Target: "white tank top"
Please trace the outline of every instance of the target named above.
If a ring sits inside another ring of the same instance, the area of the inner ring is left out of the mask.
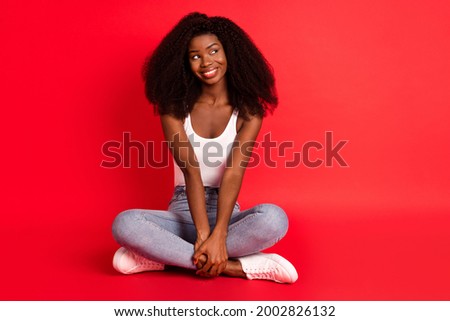
[[[237,133],[236,126],[238,115],[238,111],[236,108],[232,114],[225,129],[220,136],[213,138],[204,138],[196,134],[193,129],[191,121],[190,114],[186,117],[184,124],[184,128],[193,148],[200,166],[200,170],[203,183],[204,186],[216,187],[220,187],[220,185],[226,164],[226,160],[230,152]],[[185,186],[185,181],[183,173],[174,160],[175,187],[179,185]]]

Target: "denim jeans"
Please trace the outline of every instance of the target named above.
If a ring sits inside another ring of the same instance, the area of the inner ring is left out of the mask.
[[[121,212],[115,219],[112,228],[114,238],[121,245],[151,260],[169,265],[192,269],[196,269],[192,259],[194,252],[194,244],[196,240],[196,229],[190,213],[184,186],[176,186],[167,211],[158,210],[132,209]],[[226,244],[229,258],[234,258],[249,255],[265,249],[273,245],[286,235],[288,227],[288,220],[284,211],[275,204],[260,204],[241,212],[239,203],[236,203],[229,224]],[[213,230],[216,220],[218,192],[218,188],[205,187],[206,209],[211,230]]]

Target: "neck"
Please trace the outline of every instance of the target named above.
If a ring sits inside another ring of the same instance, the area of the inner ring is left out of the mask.
[[[209,105],[214,106],[219,105],[228,104],[228,92],[227,88],[226,81],[221,81],[213,85],[203,85],[201,94],[198,100],[206,103]]]

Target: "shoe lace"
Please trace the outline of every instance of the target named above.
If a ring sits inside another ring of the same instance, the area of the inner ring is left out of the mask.
[[[255,274],[256,274],[260,277],[267,278],[273,278],[277,273],[277,268],[273,267],[259,267],[251,269],[250,273]]]
[[[158,263],[148,259],[133,252],[132,253],[134,261],[135,259],[136,265],[148,267],[153,267],[161,265]]]

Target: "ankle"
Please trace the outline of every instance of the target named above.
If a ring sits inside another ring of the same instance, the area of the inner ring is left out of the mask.
[[[226,269],[225,269],[223,273],[229,276],[236,277],[246,278],[246,275],[242,268],[242,267],[241,263],[237,260],[228,260]]]

